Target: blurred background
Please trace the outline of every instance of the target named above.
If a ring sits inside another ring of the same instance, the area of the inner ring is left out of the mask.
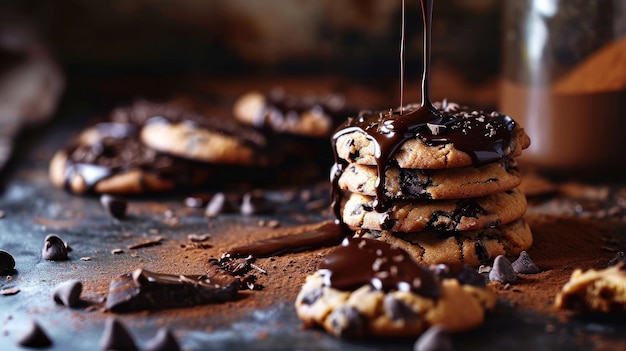
[[[282,76],[338,76],[379,89],[396,89],[399,79],[399,49],[401,22],[401,1],[377,0],[263,0],[115,0],[109,1],[87,0],[2,0],[0,7],[4,24],[10,20],[23,22],[35,31],[59,63],[68,80],[70,89],[89,80],[123,78],[167,78],[187,76],[210,79],[262,78]],[[483,84],[499,72],[499,30],[500,0],[436,0],[434,6],[433,31],[433,59],[438,73],[443,66],[442,81],[453,73],[456,84]],[[419,0],[407,0],[407,63],[406,68],[407,84],[419,84],[422,52],[422,24]],[[480,96],[477,103],[489,103],[492,96]],[[459,94],[452,86],[453,95]]]

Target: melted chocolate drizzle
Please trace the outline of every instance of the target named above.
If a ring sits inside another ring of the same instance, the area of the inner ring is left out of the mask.
[[[320,266],[320,273],[325,276],[325,285],[341,290],[351,291],[368,284],[375,289],[387,292],[393,290],[410,291],[423,296],[433,298],[438,298],[440,294],[440,286],[434,274],[426,268],[416,263],[408,253],[399,248],[377,240],[361,238],[346,238],[341,245],[325,257]]]
[[[345,236],[344,228],[336,221],[327,221],[321,223],[320,227],[301,233],[281,236],[273,238],[257,241],[249,245],[241,246],[230,249],[227,253],[234,257],[244,257],[251,256],[256,258],[298,252],[321,247],[334,246],[340,243]]]
[[[336,151],[336,142],[340,136],[356,132],[364,133],[369,140],[375,144],[375,156],[378,175],[374,207],[379,212],[383,212],[390,207],[390,199],[384,194],[385,174],[390,165],[390,161],[401,145],[408,140],[417,138],[429,146],[436,146],[452,143],[458,149],[470,155],[474,165],[478,166],[504,158],[510,150],[515,122],[508,116],[495,112],[488,114],[444,102],[438,106],[433,105],[430,99],[430,73],[432,0],[421,0],[424,25],[424,67],[422,79],[422,104],[412,104],[387,111],[379,112],[362,111],[357,118],[351,118],[338,128],[332,138],[332,143],[335,155],[335,164],[331,173],[333,207],[337,218],[341,218],[339,211],[340,203],[338,187],[338,178],[346,163],[338,159]]]

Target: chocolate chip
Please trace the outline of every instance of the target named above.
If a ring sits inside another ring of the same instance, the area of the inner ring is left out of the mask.
[[[138,350],[132,337],[123,324],[115,318],[110,318],[106,320],[103,334],[100,340],[100,346],[102,350],[124,350],[133,351]]]
[[[614,266],[620,263],[626,263],[626,256],[624,252],[622,251],[620,251],[616,253],[614,257],[610,260],[609,261],[607,265],[609,267]]]
[[[127,203],[126,201],[120,198],[111,195],[105,194],[100,197],[100,201],[102,205],[108,214],[117,219],[122,219],[126,217]]]
[[[270,212],[270,207],[266,200],[262,194],[251,192],[253,193],[246,193],[243,195],[242,202],[240,209],[240,213],[244,215],[250,215],[266,213]]]
[[[366,322],[363,315],[353,306],[341,306],[333,310],[329,316],[333,334],[339,337],[356,337],[364,335],[366,331]]]
[[[492,269],[489,273],[489,279],[492,281],[496,281],[504,284],[509,283],[515,283],[517,279],[516,273],[512,266],[511,262],[503,255],[498,255],[495,259]]]
[[[478,287],[482,287],[486,285],[485,278],[481,275],[474,269],[466,265],[463,265],[457,275],[457,280],[458,278],[459,283]]]
[[[53,294],[53,298],[56,303],[63,305],[71,308],[76,307],[81,303],[80,296],[82,289],[82,283],[77,280],[69,280],[60,284],[54,289]]]
[[[400,300],[390,295],[386,295],[383,301],[383,307],[386,315],[390,316],[393,321],[404,320],[409,320],[417,316],[415,313],[407,304]]]
[[[523,274],[535,274],[541,271],[538,267],[532,260],[526,251],[522,251],[517,259],[511,264],[515,272]]]
[[[416,341],[413,348],[414,351],[449,351],[453,350],[453,346],[452,341],[448,332],[443,326],[439,325],[435,325],[426,330]]]
[[[155,337],[149,340],[146,344],[145,351],[177,351],[181,349],[177,341],[167,328],[160,328],[157,333]]]
[[[200,208],[207,205],[211,198],[211,195],[207,194],[192,194],[194,195],[187,196],[184,200],[184,205],[188,207],[195,208]]]
[[[15,267],[15,260],[12,255],[8,252],[3,250],[0,250],[0,274],[12,271]]]
[[[323,294],[323,290],[321,288],[317,288],[311,291],[310,291],[303,296],[301,302],[306,305],[311,305],[313,304],[321,298]]]
[[[488,260],[489,259],[489,255],[487,247],[486,247],[482,241],[483,240],[477,240],[474,245],[475,251],[480,262],[484,262]]]
[[[47,347],[53,344],[52,342],[40,325],[35,321],[31,320],[21,336],[18,338],[17,343],[22,346],[29,347]]]
[[[205,216],[210,217],[215,217],[227,210],[227,206],[226,197],[224,193],[218,191],[211,199],[208,203],[205,209]]]
[[[68,258],[67,244],[58,236],[53,234],[49,234],[51,235],[46,236],[43,249],[42,250],[42,258],[46,260],[57,261],[61,261],[69,259]]]

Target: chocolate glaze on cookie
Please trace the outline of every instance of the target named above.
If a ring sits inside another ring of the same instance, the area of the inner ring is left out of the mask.
[[[320,271],[325,277],[326,285],[343,291],[353,291],[364,285],[369,284],[378,290],[387,291],[393,290],[410,291],[426,297],[437,298],[440,293],[440,287],[433,273],[415,262],[411,256],[403,250],[383,242],[371,239],[355,238],[346,238],[341,245],[325,257],[320,266]]]

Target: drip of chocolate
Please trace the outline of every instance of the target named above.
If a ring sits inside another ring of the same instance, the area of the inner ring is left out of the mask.
[[[358,117],[349,119],[337,129],[332,139],[335,156],[335,164],[331,176],[335,214],[340,218],[339,205],[338,176],[345,165],[336,156],[336,141],[340,136],[355,132],[364,133],[369,140],[375,144],[375,153],[378,175],[374,208],[381,213],[390,207],[390,199],[384,194],[385,174],[390,165],[390,160],[402,144],[408,140],[418,138],[429,146],[435,146],[452,143],[458,149],[470,155],[474,165],[478,166],[501,159],[507,155],[512,139],[512,133],[516,123],[508,116],[495,112],[487,115],[481,111],[475,111],[452,104],[443,103],[437,107],[433,105],[430,99],[430,73],[432,0],[422,0],[422,7],[424,26],[424,67],[422,81],[422,101],[420,105],[413,104],[381,112],[362,111]]]
[[[227,253],[234,257],[244,257],[251,256],[256,258],[298,252],[321,247],[334,246],[340,243],[345,236],[344,227],[335,221],[327,221],[322,223],[319,227],[302,233],[287,235],[257,241],[249,245],[232,248]]]
[[[378,240],[359,238],[345,238],[342,245],[327,255],[321,264],[319,272],[325,276],[325,285],[341,290],[351,291],[368,284],[377,290],[386,291],[398,290],[403,291],[410,291],[429,298],[438,298],[440,294],[440,285],[432,272],[415,262],[411,256],[403,250]]]

